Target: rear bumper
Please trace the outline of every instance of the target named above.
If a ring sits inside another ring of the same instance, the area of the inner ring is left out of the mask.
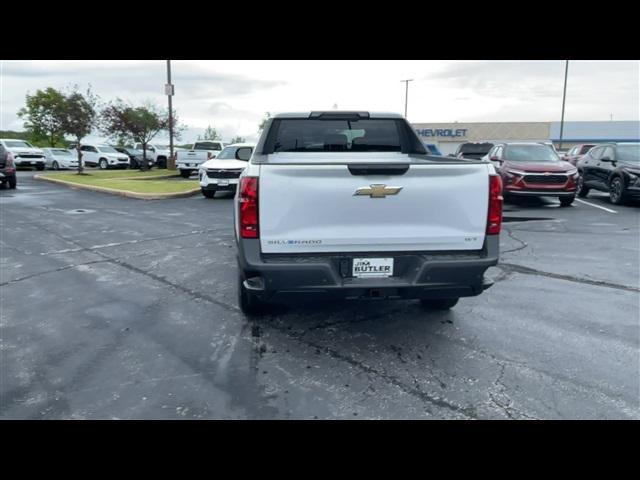
[[[45,163],[45,158],[34,158],[24,159],[18,158],[14,160],[14,164],[17,166],[25,166],[44,165]]]
[[[342,254],[338,253],[299,255],[261,254],[259,239],[241,239],[238,245],[238,265],[245,279],[245,286],[263,300],[294,296],[317,296],[321,295],[338,298],[444,298],[476,296],[492,285],[484,277],[485,270],[498,263],[499,249],[499,235],[487,236],[482,250],[469,252],[367,252]],[[394,257],[394,276],[386,278],[355,278],[351,276],[352,257]]]
[[[503,193],[507,194],[511,196],[547,196],[568,197],[575,196],[576,193],[575,190],[568,191],[566,190],[554,190],[550,189],[548,190],[544,189],[536,190],[513,190],[505,189]]]
[[[178,162],[180,163],[176,163],[176,168],[182,170],[186,170],[197,171],[202,163],[203,162],[197,163],[199,162]]]

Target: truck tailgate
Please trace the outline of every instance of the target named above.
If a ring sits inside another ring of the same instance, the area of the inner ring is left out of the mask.
[[[408,156],[397,154],[387,155],[399,164],[410,165],[404,174],[353,174],[348,167],[355,164],[345,158],[343,163],[332,153],[330,163],[323,161],[327,156],[318,155],[315,162],[306,153],[305,162],[294,163],[292,154],[274,154],[269,156],[269,161],[260,166],[259,195],[260,239],[262,253],[436,251],[480,250],[483,245],[487,221],[489,169],[488,164],[469,162],[412,162]],[[372,163],[383,163],[385,155],[370,159]],[[394,195],[394,187],[402,187]],[[376,196],[387,193],[383,198]],[[389,165],[388,157],[384,164]]]

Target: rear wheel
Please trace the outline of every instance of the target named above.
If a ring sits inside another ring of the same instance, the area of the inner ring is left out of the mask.
[[[625,202],[624,188],[624,183],[621,177],[616,176],[611,180],[609,190],[610,200],[612,204],[619,205]]]
[[[457,304],[460,298],[449,298],[447,299],[421,299],[420,301],[422,306],[429,309],[436,310],[447,310],[451,308]]]
[[[52,169],[54,170],[58,170],[60,169],[59,165],[57,161],[53,161],[52,164]]]
[[[566,207],[570,206],[573,202],[575,198],[575,196],[570,196],[572,197],[561,197],[559,198],[561,207]]]
[[[182,178],[189,178],[191,174],[191,171],[187,170],[180,170],[180,174]]]
[[[103,159],[102,158],[99,162],[99,167],[104,170],[108,169],[108,164],[107,160]]]
[[[40,165],[36,165],[36,167],[35,167],[37,171],[41,171],[45,170],[45,164],[38,164]]]
[[[589,194],[590,188],[584,185],[584,180],[583,175],[580,175],[577,182],[576,192],[579,197],[584,198]]]
[[[17,185],[17,181],[16,177],[12,177],[14,178],[9,178],[7,182],[8,188],[12,189],[16,189]]]
[[[215,198],[215,194],[216,192],[215,190],[207,189],[202,188],[201,191],[204,197],[211,199]]]
[[[239,272],[238,277],[238,283],[237,287],[238,291],[238,303],[241,310],[246,316],[260,316],[265,314],[267,309],[268,304],[258,299],[254,293],[245,288],[244,283],[244,277]]]

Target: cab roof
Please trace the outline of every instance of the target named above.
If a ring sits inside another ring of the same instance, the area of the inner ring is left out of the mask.
[[[334,118],[338,119],[342,117],[357,117],[362,119],[375,118],[403,118],[403,116],[397,113],[387,112],[348,111],[334,110],[327,110],[325,111],[288,112],[285,112],[276,114],[271,118],[315,118],[319,119],[324,118]]]

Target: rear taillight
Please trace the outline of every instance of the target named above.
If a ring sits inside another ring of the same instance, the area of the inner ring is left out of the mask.
[[[241,178],[239,198],[239,206],[240,234],[241,238],[259,238],[258,203],[258,177],[245,177]]]
[[[501,177],[498,175],[490,175],[489,186],[489,202],[487,226],[486,232],[488,235],[499,234],[501,230],[502,216],[502,207],[503,203],[502,190],[503,187]]]
[[[6,157],[5,168],[10,169],[14,168],[15,166],[14,157],[12,153],[10,152],[8,152]]]

